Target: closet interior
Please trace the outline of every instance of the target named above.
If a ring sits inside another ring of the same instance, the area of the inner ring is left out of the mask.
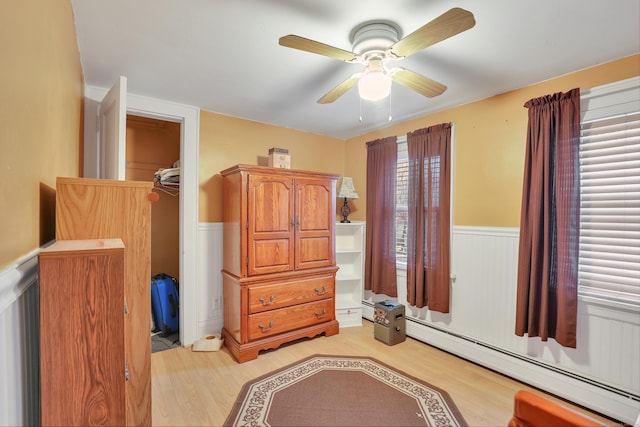
[[[179,229],[180,171],[180,123],[173,122],[128,114],[126,130],[126,180],[143,181],[154,181],[155,192],[159,195],[159,200],[152,204],[151,227],[151,277],[164,273],[176,279],[179,293]],[[152,337],[152,352],[159,351],[179,345],[179,329],[169,334],[163,333],[154,315],[152,315],[151,333]]]

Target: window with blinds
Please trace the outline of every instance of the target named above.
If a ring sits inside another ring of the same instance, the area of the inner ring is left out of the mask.
[[[398,137],[398,151],[396,185],[396,259],[397,263],[406,264],[407,258],[407,249],[408,199],[408,157],[406,137],[402,138]]]
[[[606,86],[581,94],[582,110],[580,153],[580,188],[581,194],[579,260],[579,289],[581,294],[639,305],[640,299],[640,78],[622,83]]]
[[[407,236],[408,214],[408,180],[409,170],[407,141],[406,136],[399,136],[398,141],[397,166],[396,177],[396,259],[398,264],[406,264],[407,258]],[[431,178],[432,182],[439,182],[440,176],[440,157],[434,157],[430,159],[431,164],[429,169],[425,164],[425,175],[430,170],[432,174]],[[432,206],[439,206],[439,194],[435,193],[433,195]],[[436,253],[436,250],[431,253]]]

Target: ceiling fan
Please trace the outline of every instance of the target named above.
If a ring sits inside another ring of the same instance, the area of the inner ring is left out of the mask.
[[[444,85],[414,72],[401,67],[387,68],[386,64],[390,61],[401,60],[423,49],[469,29],[476,24],[472,13],[460,8],[453,8],[441,15],[407,36],[399,40],[400,29],[394,24],[387,21],[371,21],[357,27],[351,32],[352,52],[295,35],[282,36],[279,40],[280,45],[321,55],[351,63],[362,63],[365,67],[364,72],[355,73],[332,89],[316,102],[322,104],[331,103],[343,95],[357,83],[360,95],[364,99],[373,101],[382,99],[389,95],[392,80],[427,97],[434,97],[442,94],[447,89]]]

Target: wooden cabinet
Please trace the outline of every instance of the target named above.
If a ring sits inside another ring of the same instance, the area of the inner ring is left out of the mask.
[[[224,321],[223,335],[226,345],[237,360],[242,362],[256,358],[260,350],[275,348],[286,342],[303,337],[312,337],[319,334],[332,335],[338,332],[338,324],[335,318],[335,276],[337,269],[335,262],[335,184],[337,175],[255,166],[239,165],[220,172],[223,177],[224,260],[223,265]]]
[[[58,178],[56,184],[56,240],[106,239],[117,238],[122,240],[125,246],[125,281],[124,285],[125,301],[129,314],[126,318],[124,331],[125,351],[128,361],[129,379],[126,383],[126,407],[127,425],[151,425],[151,363],[150,320],[151,306],[150,300],[151,208],[151,201],[156,200],[157,194],[151,192],[153,186],[152,182],[124,181],[75,178]]]
[[[348,223],[336,223],[336,262],[339,268],[336,278],[336,317],[341,327],[362,326],[362,306],[364,275],[365,222],[361,221],[352,221]]]
[[[100,425],[121,426],[126,424],[125,385],[126,379],[124,285],[124,246],[119,238],[103,240],[81,240],[59,241],[41,251],[39,255],[41,418],[43,426],[85,426]]]

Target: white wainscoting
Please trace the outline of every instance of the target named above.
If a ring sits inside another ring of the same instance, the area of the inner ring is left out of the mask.
[[[446,315],[407,307],[407,334],[415,338],[632,425],[640,411],[640,312],[638,308],[621,306],[581,297],[578,309],[578,348],[565,349],[551,340],[547,342],[515,336],[514,330],[518,229],[454,227],[452,239],[452,296],[451,313]],[[39,423],[39,376],[37,251],[0,271],[0,400],[0,425],[35,425]],[[222,223],[199,223],[197,236],[198,252],[197,329],[200,336],[219,332],[223,326],[222,295]],[[386,297],[366,295],[364,317],[373,319],[373,303]],[[406,304],[405,271],[399,270],[399,300]]]
[[[221,273],[223,257],[223,223],[199,223],[197,231],[198,263],[198,286],[196,294],[197,298],[197,330],[200,337],[220,332],[224,324],[223,315],[222,277]]]
[[[578,311],[577,349],[564,348],[551,339],[545,343],[537,338],[519,337],[515,335],[515,309],[519,229],[506,228],[454,227],[452,238],[452,294],[450,314],[445,314],[407,307],[407,335],[435,346],[624,422],[632,424],[640,412],[640,310],[636,307],[623,306],[580,297]],[[365,293],[365,317],[373,320],[373,304],[386,297]],[[398,274],[399,301],[406,305],[406,271],[399,269]]]
[[[37,280],[37,258],[38,250],[12,264],[0,271],[0,425],[8,426],[29,425],[40,425],[39,350],[39,298]]]

